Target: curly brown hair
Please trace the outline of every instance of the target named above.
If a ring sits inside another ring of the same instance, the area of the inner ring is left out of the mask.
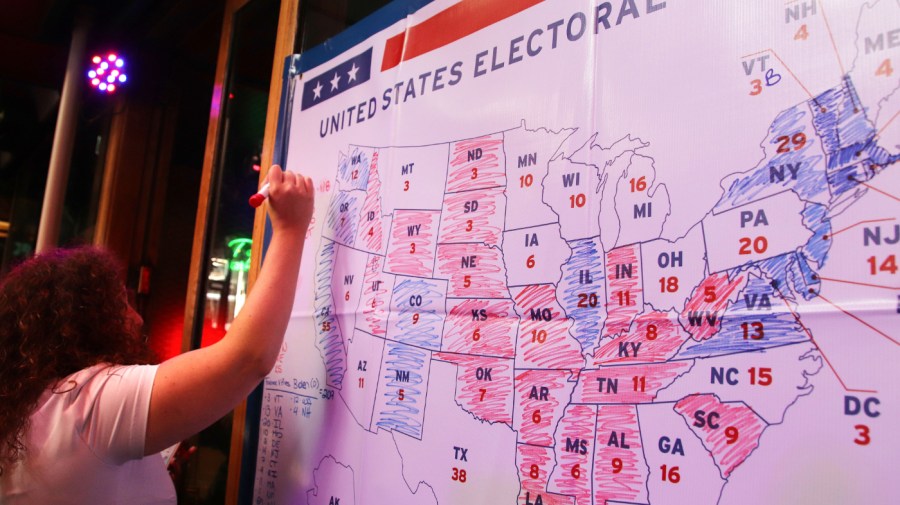
[[[70,249],[61,249],[34,257],[15,268],[0,283],[0,470],[19,459],[25,448],[23,442],[30,418],[42,393],[63,378],[77,371],[100,363],[121,364],[144,364],[152,362],[151,352],[141,336],[140,321],[129,307],[118,263],[110,253],[99,248],[82,247]]]

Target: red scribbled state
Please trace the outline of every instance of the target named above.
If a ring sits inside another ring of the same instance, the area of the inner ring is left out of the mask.
[[[562,414],[564,408],[576,383],[567,381],[571,374],[567,371],[545,370],[528,370],[519,372],[515,379],[515,400],[513,429],[518,432],[518,442],[549,447],[553,444],[553,436],[559,418]]]
[[[483,188],[506,186],[505,169],[505,159],[502,148],[502,133],[453,143],[451,146],[450,165],[447,182],[447,193]]]
[[[363,316],[363,322],[356,325],[364,331],[375,336],[385,336],[390,305],[391,293],[394,282],[394,276],[383,272],[384,257],[376,255],[370,255],[367,261],[364,278],[362,297],[360,308]]]
[[[383,254],[385,249],[384,238],[384,221],[381,198],[381,182],[378,169],[379,151],[373,153],[370,165],[367,190],[359,219],[360,223],[356,243],[358,247],[377,254]]]
[[[597,421],[597,437],[593,471],[594,491],[594,505],[604,505],[608,500],[635,503],[646,503],[647,490],[646,485],[649,469],[643,453],[642,442],[637,415],[636,407],[628,405],[599,406]]]
[[[447,299],[448,313],[443,336],[442,350],[455,353],[493,356],[511,358],[515,356],[515,340],[518,318],[513,309],[512,300],[496,299],[492,300],[480,299]]]
[[[501,298],[508,297],[509,293],[506,283],[506,272],[500,249],[489,247],[483,244],[463,244],[439,245],[437,249],[437,257],[435,278],[449,279],[448,296],[463,298]]]
[[[387,257],[386,271],[393,273],[421,277],[432,277],[436,252],[436,235],[440,211],[428,211],[396,210],[394,214]]]
[[[613,249],[606,254],[606,274],[608,286],[607,311],[608,315],[603,335],[614,336],[628,329],[636,315],[642,310],[643,302],[639,244]]]
[[[721,327],[722,316],[729,303],[729,300],[743,283],[744,276],[736,276],[734,280],[730,281],[726,272],[712,274],[702,281],[693,292],[680,317],[681,323],[694,340],[700,341],[708,339],[715,335]]]
[[[699,394],[686,397],[675,404],[674,408],[685,420],[690,428],[700,439],[705,447],[711,454],[725,479],[758,447],[760,437],[768,424],[743,402],[722,403],[717,396],[710,394]],[[706,422],[700,427],[698,417],[702,417]],[[712,425],[707,421],[713,421]]]
[[[548,505],[575,505],[572,497],[549,493],[547,489],[549,474],[554,464],[553,459],[552,448],[527,445],[523,444],[517,444],[517,454],[516,461],[521,485],[519,497],[517,503],[521,505],[534,505],[538,502]]]
[[[598,366],[614,364],[660,362],[665,362],[675,355],[688,337],[678,322],[677,314],[657,311],[653,311],[637,317],[629,332],[620,335],[610,340],[605,340],[594,354],[594,365]]]
[[[568,332],[571,321],[566,317],[556,301],[554,285],[533,285],[512,290],[517,312],[520,318],[517,349],[517,368],[544,368],[577,370],[585,366],[585,360],[581,353],[580,345]]]
[[[660,390],[668,386],[680,375],[688,371],[693,365],[693,361],[679,361],[675,362],[607,367],[583,370],[580,375],[579,384],[574,393],[573,402],[578,403],[627,404],[649,403],[653,401]]]
[[[513,360],[444,353],[434,353],[434,359],[458,364],[457,375],[456,402],[465,410],[482,420],[490,422],[498,422],[512,426],[513,390]]]
[[[482,242],[492,246],[499,246],[501,241],[501,235],[504,223],[506,204],[505,191],[503,187],[447,194],[444,199],[442,213],[442,220],[439,241],[443,243]]]
[[[555,453],[556,465],[551,475],[549,490],[562,494],[575,497],[575,505],[591,505],[591,471],[594,449],[596,418],[596,406],[576,405],[568,407],[560,421],[556,436]]]

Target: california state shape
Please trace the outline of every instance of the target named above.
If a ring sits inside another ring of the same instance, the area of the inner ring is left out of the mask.
[[[803,226],[802,215],[804,204],[795,193],[788,191],[742,206],[717,214],[710,213],[702,222],[710,272],[719,272],[786,253],[803,246],[813,233]]]

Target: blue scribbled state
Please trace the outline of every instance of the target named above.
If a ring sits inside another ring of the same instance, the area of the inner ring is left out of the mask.
[[[597,347],[606,315],[605,306],[605,279],[603,265],[604,253],[598,237],[568,242],[571,252],[570,258],[562,267],[562,277],[557,294],[558,300],[568,318],[573,321],[570,332],[581,345],[582,352],[592,351]],[[587,283],[588,278],[581,275],[582,271],[589,272],[591,283]]]
[[[781,112],[770,127],[765,159],[745,176],[734,180],[714,208],[714,214],[736,207],[741,206],[786,189],[793,190],[802,200],[811,200],[829,191],[823,163],[824,158],[814,131],[808,131],[804,120],[810,113],[805,103]],[[792,139],[799,133],[803,133],[806,138],[803,148],[796,150]],[[788,137],[787,152],[776,152],[784,143],[784,137]]]
[[[784,301],[768,280],[760,276],[751,274],[748,279],[748,283],[736,302],[724,312],[720,331],[707,340],[687,345],[678,353],[678,358],[693,358],[723,355],[741,352],[747,352],[799,342],[808,341],[808,337],[786,305]],[[745,339],[742,324],[748,324],[749,336],[755,333],[753,323],[762,323],[764,335],[761,340]]]
[[[359,217],[361,207],[365,197],[365,193],[358,191],[347,192],[338,190],[334,195],[325,220],[323,235],[343,245],[354,247],[360,221]]]
[[[781,255],[751,263],[750,267],[757,267],[771,282],[769,283],[786,295],[785,290],[788,290],[789,270],[793,267],[796,257],[796,253],[787,253]]]
[[[389,330],[388,338],[434,351],[441,351],[441,338],[446,311],[445,301],[446,295],[446,281],[399,277],[393,291],[390,318],[394,325],[389,325]],[[413,317],[418,313],[418,318]]]
[[[317,334],[316,345],[324,361],[326,372],[326,381],[330,386],[339,388],[346,370],[346,351],[343,338],[333,308],[333,302],[331,286],[335,255],[335,243],[329,240],[323,240],[318,257],[318,265],[316,270],[314,303],[315,315],[315,330]]]
[[[828,90],[808,102],[813,114],[813,122],[817,132],[822,139],[826,155],[826,165],[829,183],[834,198],[859,186],[860,182],[868,181],[876,174],[877,170],[900,160],[900,155],[894,156],[876,144],[876,132],[872,123],[868,120],[865,107],[861,105],[856,89],[849,78],[845,78],[841,85]]]
[[[800,254],[796,254],[796,261],[790,271],[790,279],[792,289],[806,300],[810,300],[816,297],[820,289],[821,282],[818,276],[804,256]]]
[[[806,205],[802,213],[802,221],[804,226],[812,232],[812,235],[803,247],[802,252],[808,259],[816,263],[817,268],[822,268],[827,260],[829,250],[832,244],[831,233],[832,229],[827,207],[823,205],[815,204],[809,204]]]
[[[370,171],[370,160],[368,154],[358,147],[353,147],[349,156],[341,156],[338,166],[338,182],[340,190],[367,190]]]
[[[385,403],[377,418],[376,426],[388,430],[396,431],[421,440],[427,384],[428,366],[430,366],[430,352],[425,350],[395,342],[387,341],[381,377],[382,385],[379,389],[385,397]]]
[[[840,85],[826,91],[810,100],[808,104],[813,113],[813,124],[823,143],[824,151],[831,157],[849,147],[868,144],[875,132],[873,127],[868,121],[855,89],[850,79],[846,77]],[[828,165],[830,169],[835,166],[829,159]]]

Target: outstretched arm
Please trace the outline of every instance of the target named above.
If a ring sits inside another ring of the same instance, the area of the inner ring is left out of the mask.
[[[242,401],[274,366],[291,313],[305,237],[313,210],[314,189],[311,179],[273,166],[269,173],[270,192],[268,202],[273,234],[262,269],[244,306],[235,319],[225,337],[214,345],[177,356],[162,363],[157,372],[152,391],[144,454],[156,453],[198,432],[226,414]]]

